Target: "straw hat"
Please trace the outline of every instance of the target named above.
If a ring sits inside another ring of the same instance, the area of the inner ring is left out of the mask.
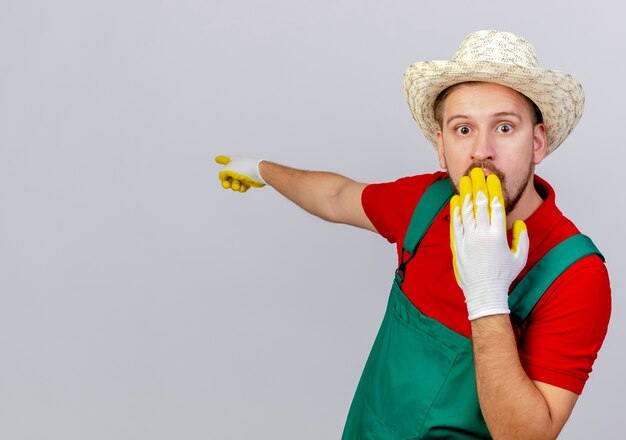
[[[434,103],[440,92],[454,84],[471,81],[481,81],[501,84],[516,90],[534,101],[541,111],[547,134],[547,155],[556,149],[566,138],[574,128],[582,116],[584,104],[584,92],[582,87],[571,75],[561,72],[539,68],[533,46],[525,39],[511,33],[491,30],[485,30],[472,33],[465,38],[450,61],[432,61],[415,63],[408,68],[404,75],[404,88],[406,97],[413,116],[428,140],[437,148],[436,132],[440,129],[434,114]]]

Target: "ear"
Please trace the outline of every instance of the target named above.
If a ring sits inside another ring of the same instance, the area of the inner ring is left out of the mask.
[[[543,123],[539,123],[534,126],[533,131],[533,161],[535,165],[539,164],[545,157],[547,150],[547,139],[545,126]]]
[[[438,130],[436,134],[437,139],[438,151],[438,156],[440,167],[443,169],[447,169],[447,166],[444,153],[443,139],[442,132],[441,130]]]

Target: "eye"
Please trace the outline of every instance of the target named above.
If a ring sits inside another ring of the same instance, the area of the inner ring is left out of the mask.
[[[471,130],[468,126],[464,125],[463,125],[456,127],[456,132],[458,135],[465,136],[469,134]]]
[[[507,123],[503,124],[502,123],[499,127],[498,125],[498,131],[501,133],[505,134],[511,132],[513,129],[512,125],[511,125]]]

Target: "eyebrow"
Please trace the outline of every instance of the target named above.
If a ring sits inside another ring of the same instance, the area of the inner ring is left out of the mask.
[[[446,126],[447,125],[451,124],[449,123],[456,119],[467,119],[470,117],[465,115],[459,114],[451,116],[446,122]]]
[[[519,121],[523,121],[521,115],[515,112],[501,111],[503,112],[498,112],[492,115],[492,116],[497,117],[502,117],[504,116],[513,117],[519,120]],[[466,115],[460,114],[459,114],[451,116],[446,122],[446,125],[449,125],[453,120],[458,119],[469,119],[470,117]]]

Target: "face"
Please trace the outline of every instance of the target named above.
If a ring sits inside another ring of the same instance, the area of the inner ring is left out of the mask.
[[[460,178],[465,175],[474,167],[481,167],[486,175],[495,174],[501,179],[507,214],[511,213],[519,206],[530,202],[534,190],[533,183],[534,167],[545,157],[546,145],[545,127],[541,123],[533,124],[533,110],[524,96],[508,87],[491,83],[458,84],[446,97],[443,106],[441,130],[437,132],[438,148],[440,165],[447,170],[457,191]]]

